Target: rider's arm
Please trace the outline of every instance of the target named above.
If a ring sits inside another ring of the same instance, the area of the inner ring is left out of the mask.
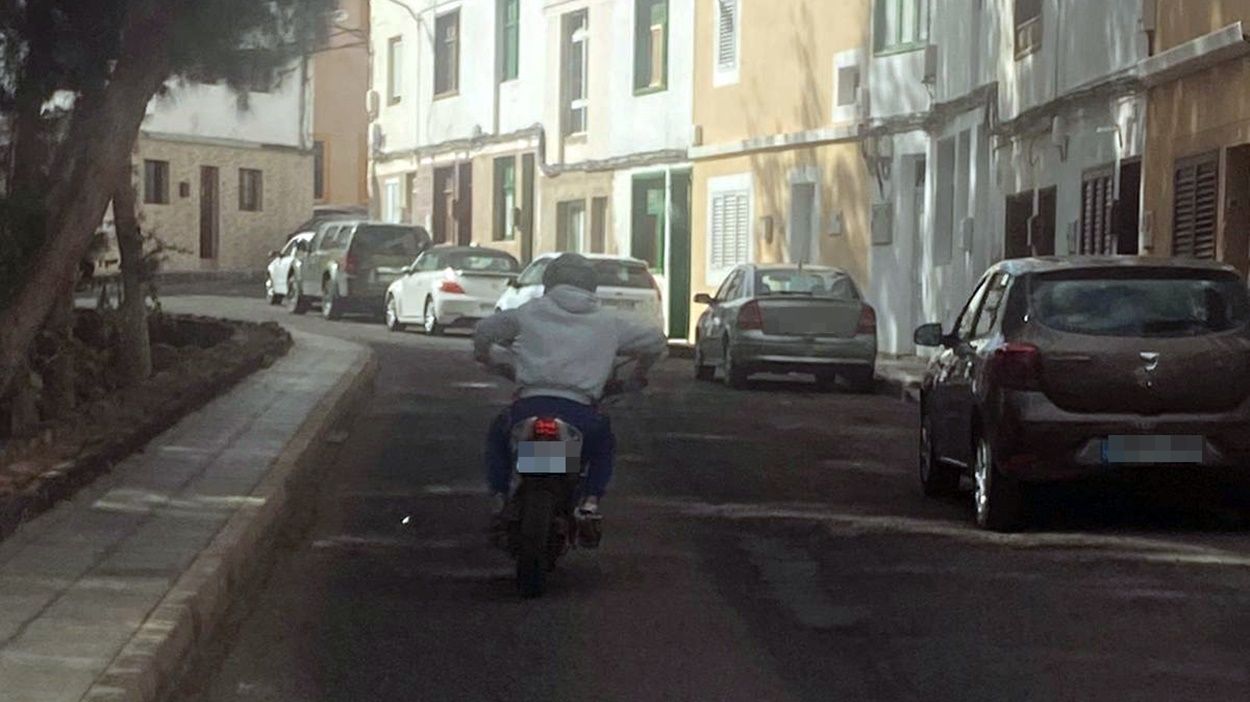
[[[620,322],[618,354],[638,360],[638,373],[643,373],[662,358],[667,350],[667,341],[660,329],[655,325],[622,316]]]
[[[478,322],[474,330],[473,341],[475,359],[482,363],[490,363],[492,347],[497,345],[502,346],[510,346],[520,333],[520,327],[516,310],[508,310],[498,312]]]

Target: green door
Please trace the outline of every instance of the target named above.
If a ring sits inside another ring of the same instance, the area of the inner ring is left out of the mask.
[[[683,339],[688,338],[691,302],[691,175],[689,171],[676,171],[671,174],[669,252],[668,264],[669,298],[669,337]]]

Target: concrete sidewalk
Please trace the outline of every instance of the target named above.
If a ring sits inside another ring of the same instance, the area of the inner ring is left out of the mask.
[[[68,502],[29,522],[0,546],[0,701],[152,700],[167,692],[191,652],[210,638],[232,595],[264,561],[274,532],[288,506],[288,486],[322,445],[326,430],[366,392],[376,368],[369,349],[345,341],[294,332],[295,345],[285,357],[186,418]]]
[[[894,396],[907,401],[918,401],[920,388],[928,363],[927,359],[912,356],[904,357],[895,357],[879,356],[876,363],[877,393]],[[693,344],[683,340],[669,340],[669,355],[674,358],[693,359]]]

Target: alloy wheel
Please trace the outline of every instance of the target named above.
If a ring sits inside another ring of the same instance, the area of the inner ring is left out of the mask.
[[[991,502],[991,492],[993,488],[994,474],[990,445],[986,439],[982,438],[977,441],[974,470],[975,488],[974,494],[977,525],[986,526],[990,518]]]

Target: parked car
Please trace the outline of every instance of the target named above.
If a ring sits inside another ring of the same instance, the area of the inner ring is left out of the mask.
[[[976,523],[986,529],[1006,531],[1024,526],[1029,484],[1104,475],[1118,468],[1136,470],[1150,465],[1202,467],[1205,473],[1250,468],[1250,296],[1235,269],[1218,264],[1188,260],[1121,257],[1021,259],[999,263],[986,273],[950,331],[935,323],[917,329],[916,344],[940,348],[922,385],[919,475],[928,495],[952,495],[965,472],[974,478]]]
[[[281,303],[288,290],[287,286],[290,276],[293,263],[300,252],[307,249],[308,244],[314,236],[314,231],[307,231],[297,233],[289,239],[285,246],[279,251],[270,251],[270,260],[267,266],[267,274],[265,283],[266,297],[270,304],[277,305]]]
[[[386,300],[386,325],[393,331],[400,331],[408,324],[421,324],[427,334],[438,335],[448,328],[471,326],[482,318],[491,314],[509,282],[515,279],[520,269],[518,261],[508,253],[488,248],[457,246],[437,246],[422,253],[388,288]]]
[[[699,380],[712,380],[719,369],[728,387],[742,388],[750,376],[757,373],[808,374],[828,388],[840,377],[859,393],[870,390],[874,386],[877,338],[875,309],[865,302],[848,272],[831,267],[784,264],[771,265],[747,264],[733,268],[714,297],[702,292],[693,301],[708,306],[697,322],[694,350],[694,373]]]
[[[652,321],[660,328],[664,328],[664,314],[659,285],[649,270],[646,262],[632,257],[601,254],[583,254],[592,262],[598,273],[598,288],[597,293],[602,305]],[[514,282],[508,285],[496,306],[500,310],[512,309],[544,294],[542,279],[548,265],[561,254],[557,253],[547,253],[539,256],[524,269]]]
[[[328,319],[336,319],[346,312],[383,313],[386,290],[412,260],[431,245],[430,235],[421,227],[368,221],[348,220],[324,222],[318,229],[308,245],[308,251],[297,256],[288,279],[287,303],[294,314],[303,314],[315,302],[319,302],[324,316]]]

